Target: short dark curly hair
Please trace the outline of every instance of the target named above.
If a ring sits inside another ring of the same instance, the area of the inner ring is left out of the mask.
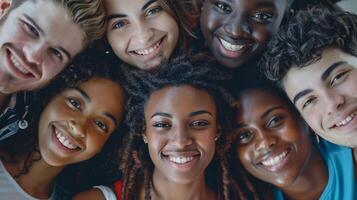
[[[221,128],[222,135],[218,140],[216,146],[216,155],[214,159],[206,170],[206,172],[211,170],[216,172],[206,174],[208,180],[207,185],[217,192],[223,199],[229,199],[228,187],[228,172],[226,162],[222,159],[225,146],[225,130],[229,129],[228,117],[230,110],[230,106],[233,101],[230,95],[224,88],[225,81],[229,80],[231,76],[213,63],[206,60],[193,58],[186,56],[179,56],[172,59],[167,63],[161,66],[154,72],[149,72],[141,70],[131,70],[127,75],[127,82],[129,83],[130,93],[129,101],[127,111],[127,122],[130,127],[130,132],[125,139],[120,155],[121,160],[120,167],[123,173],[123,188],[122,199],[135,199],[137,191],[136,191],[142,180],[145,190],[145,199],[150,199],[150,188],[152,171],[154,167],[148,152],[147,146],[142,139],[142,133],[145,127],[145,120],[144,113],[145,105],[152,93],[165,87],[170,86],[174,86],[189,85],[195,88],[208,92],[213,98],[216,104],[217,112],[217,121]],[[217,177],[217,170],[221,172]]]
[[[302,68],[320,59],[323,51],[328,48],[338,48],[345,52],[357,57],[357,15],[342,11],[334,11],[324,8],[318,7],[300,11],[292,19],[282,26],[278,33],[273,38],[268,45],[267,50],[264,54],[259,64],[262,70],[269,79],[277,82],[281,86],[281,81],[289,70],[293,67]]]

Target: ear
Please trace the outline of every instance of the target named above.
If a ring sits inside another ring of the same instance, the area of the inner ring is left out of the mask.
[[[145,133],[143,133],[142,136],[143,141],[146,145],[148,142],[147,137]]]
[[[213,139],[216,141],[220,138],[221,134],[221,128],[220,124],[217,128],[216,137]]]
[[[10,8],[11,4],[11,0],[0,0],[0,19],[7,13]]]

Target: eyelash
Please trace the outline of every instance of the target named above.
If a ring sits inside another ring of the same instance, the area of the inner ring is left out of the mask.
[[[94,122],[97,127],[103,131],[107,133],[108,131],[108,126],[104,123],[100,121],[96,120]]]
[[[306,109],[305,108],[316,100],[316,97],[309,97],[303,104],[302,109]]]
[[[249,142],[253,137],[253,132],[248,130],[244,130],[238,133],[238,143],[241,144],[245,144]]]
[[[227,4],[222,2],[215,2],[214,4],[219,12],[223,13],[228,14],[232,12],[232,8]]]
[[[283,122],[283,119],[286,117],[284,116],[274,116],[268,121],[267,126],[267,127],[272,128],[276,128],[280,126]]]
[[[193,121],[190,125],[190,127],[196,128],[198,129],[206,127],[210,124],[207,120],[195,120],[197,121]]]
[[[161,121],[153,123],[153,125],[152,126],[156,128],[163,128],[161,129],[166,128],[170,128],[171,126],[169,123]]]
[[[343,72],[342,72],[333,77],[332,78],[330,84],[330,86],[333,86],[339,83],[341,82],[339,81],[344,81],[340,79],[346,77],[345,75],[349,75],[347,73],[350,71],[345,71]],[[335,82],[338,81],[337,83]]]
[[[161,6],[158,6],[151,8],[146,12],[146,16],[150,16],[160,12],[161,10],[162,12],[162,7]]]
[[[261,12],[257,12],[259,13],[254,13],[256,14],[252,15],[252,19],[257,22],[260,23],[264,24],[267,23],[271,22],[273,17],[273,15],[267,13]]]
[[[72,97],[68,97],[67,100],[69,107],[73,110],[81,110],[81,106],[80,102],[76,99]]]
[[[39,35],[40,35],[38,31],[34,26],[29,23],[25,21],[21,20],[21,21],[25,27],[26,32],[32,36],[33,37],[39,37]]]

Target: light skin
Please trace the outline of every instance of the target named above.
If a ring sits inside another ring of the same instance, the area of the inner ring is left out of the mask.
[[[174,18],[163,9],[157,0],[133,0],[129,3],[125,0],[104,0],[108,16],[107,38],[114,52],[120,59],[129,64],[143,70],[149,70],[156,67],[171,56],[175,48],[179,38],[179,30],[178,25]]]
[[[237,146],[236,151],[238,158],[246,170],[255,177],[261,180],[272,184],[281,189],[289,199],[318,199],[322,192],[327,182],[328,178],[327,169],[321,156],[311,142],[307,126],[299,123],[297,118],[290,110],[288,106],[283,100],[276,96],[270,91],[258,89],[248,91],[240,95],[241,106],[238,112],[237,119],[237,128],[234,133],[237,134]]]
[[[37,198],[48,198],[51,192],[53,182],[56,176],[64,169],[66,165],[86,160],[92,157],[99,152],[109,137],[123,119],[124,107],[124,94],[123,90],[120,86],[109,79],[94,77],[87,81],[82,83],[76,88],[66,89],[58,95],[53,98],[43,111],[39,120],[38,147],[40,151],[42,159],[33,163],[28,173],[21,176],[16,180],[21,187],[29,194]],[[12,176],[17,175],[25,160],[26,156],[20,156],[17,164],[4,162],[4,164]]]
[[[84,48],[84,34],[78,25],[73,22],[72,18],[68,15],[66,10],[54,2],[41,0],[35,1],[27,1],[18,7],[11,10],[1,21],[0,36],[0,93],[2,96],[14,93],[18,91],[36,89],[46,84],[66,66],[72,58]],[[67,32],[71,32],[71,37],[67,37]],[[59,21],[58,16],[63,16]]]
[[[258,54],[263,48],[269,40],[272,35],[276,33],[279,27],[287,8],[287,0],[204,0],[200,20],[201,29],[206,43],[217,60],[223,65],[229,68],[237,68]]]
[[[150,156],[155,166],[153,174],[153,189],[151,192],[153,199],[216,199],[215,193],[206,186],[204,173],[208,165],[214,157],[215,147],[215,140],[219,135],[216,108],[214,100],[207,92],[186,85],[175,87],[169,86],[152,93],[148,101],[145,106],[145,114],[146,128],[144,132],[144,140],[147,144]],[[143,188],[140,196],[143,196]],[[171,194],[175,194],[174,198]]]
[[[295,105],[312,129],[323,138],[333,143],[357,149],[357,61],[357,57],[348,54],[336,48],[330,48],[323,51],[321,59],[300,69],[295,67],[290,69],[282,80],[284,88],[290,99]]]

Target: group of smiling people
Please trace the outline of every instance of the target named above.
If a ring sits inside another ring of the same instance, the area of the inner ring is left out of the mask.
[[[1,0],[0,7],[2,16],[0,20],[0,199],[40,199],[109,200],[154,199],[181,200],[290,199],[357,200],[357,15],[344,11],[331,0],[74,0]]]

